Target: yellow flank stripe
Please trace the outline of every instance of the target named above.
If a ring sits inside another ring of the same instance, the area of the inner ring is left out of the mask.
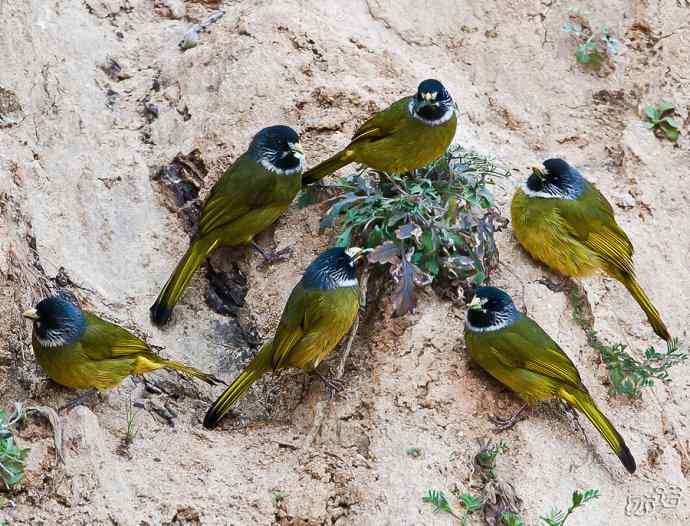
[[[150,372],[157,370],[164,366],[163,364],[155,361],[144,356],[137,356],[134,362],[131,374],[138,375],[144,374]]]

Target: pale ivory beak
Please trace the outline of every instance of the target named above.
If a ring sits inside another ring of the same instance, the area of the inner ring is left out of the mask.
[[[545,177],[544,171],[542,166],[536,165],[532,165],[531,167],[532,173],[542,179]]]
[[[364,255],[367,251],[365,249],[358,247],[351,247],[346,250],[346,254],[354,261],[356,261],[359,259],[364,256]]]
[[[38,320],[39,316],[36,309],[34,307],[23,312],[22,316],[26,318],[34,320]]]
[[[482,307],[483,303],[482,299],[478,296],[476,294],[468,305],[469,310],[470,309],[479,309]]]
[[[305,154],[303,149],[300,143],[295,143],[297,144],[291,144],[289,145],[292,152],[298,157],[304,158]]]

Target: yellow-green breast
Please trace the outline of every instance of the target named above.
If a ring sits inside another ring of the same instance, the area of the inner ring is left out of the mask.
[[[577,240],[573,235],[571,228],[558,210],[562,200],[553,198],[531,197],[525,194],[522,188],[518,188],[514,195],[511,206],[511,216],[513,232],[520,245],[534,258],[543,263],[551,269],[564,275],[572,277],[581,277],[591,275],[601,268],[601,262],[594,252]]]

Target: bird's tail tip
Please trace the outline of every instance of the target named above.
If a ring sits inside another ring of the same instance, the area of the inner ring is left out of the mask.
[[[621,450],[617,454],[622,463],[627,470],[630,474],[634,474],[636,470],[636,462],[629,449],[624,442],[621,445]]]
[[[214,409],[213,405],[207,412],[203,422],[203,426],[207,429],[212,429],[216,428],[219,422],[224,415],[219,415]]]
[[[172,307],[165,304],[159,299],[150,307],[150,318],[153,324],[160,327],[168,323],[171,317],[172,313]]]
[[[654,331],[659,337],[668,342],[672,338],[668,329],[663,321],[659,312],[653,304],[650,299],[637,281],[633,275],[624,281],[625,286],[633,296],[646,315],[648,320]]]

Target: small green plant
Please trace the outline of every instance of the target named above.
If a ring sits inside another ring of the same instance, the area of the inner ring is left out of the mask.
[[[498,252],[494,239],[495,225],[507,223],[501,216],[488,187],[496,177],[506,177],[508,172],[498,168],[486,157],[453,144],[440,159],[413,173],[397,176],[366,169],[342,178],[328,189],[339,193],[320,225],[322,229],[337,227],[341,230],[335,243],[340,246],[360,245],[369,249],[368,260],[370,264],[387,266],[396,286],[392,296],[396,316],[413,310],[416,303],[415,288],[439,281],[452,285],[449,289],[456,290],[463,285],[483,283],[498,263]]]
[[[422,450],[418,447],[411,447],[406,450],[406,454],[411,457],[416,458],[420,457],[422,453]]]
[[[572,505],[568,508],[566,512],[554,509],[546,517],[539,517],[549,526],[563,526],[570,515],[578,508],[590,501],[600,496],[599,491],[594,489],[587,489],[582,492],[575,490],[572,495]]]
[[[476,464],[485,471],[485,474],[488,479],[496,479],[496,474],[495,470],[496,464],[496,460],[499,454],[504,453],[510,448],[504,440],[500,440],[497,444],[493,444],[489,443],[481,446],[480,450],[475,457]]]
[[[510,512],[503,512],[501,515],[501,521],[504,526],[526,526],[522,520],[516,513]]]
[[[275,491],[271,491],[271,499],[274,506],[276,506],[286,498],[287,498],[289,494],[287,492],[279,490],[273,490]]]
[[[657,136],[663,135],[672,142],[676,142],[680,135],[680,125],[672,116],[675,110],[674,103],[665,100],[656,108],[649,105],[645,106],[644,111],[648,121],[643,123],[643,126],[654,131]]]
[[[597,67],[610,60],[610,57],[619,53],[621,48],[621,44],[616,38],[611,35],[609,28],[605,25],[595,28],[592,25],[589,20],[589,14],[576,8],[572,7],[569,10],[569,19],[562,28],[562,31],[573,35],[576,40],[576,47],[575,56],[578,63]]]
[[[21,403],[16,402],[12,416],[8,417],[6,411],[0,409],[0,479],[6,488],[9,489],[19,483],[23,477],[26,458],[29,452],[29,448],[19,448],[15,442],[13,434],[16,424],[25,418],[25,411]]]
[[[576,509],[582,506],[589,501],[601,496],[598,490],[588,489],[581,492],[577,490],[573,492],[572,499],[572,504],[566,512],[555,509],[548,514],[539,518],[548,526],[564,526],[567,519]],[[501,515],[501,521],[504,526],[526,526],[523,521],[515,512],[503,512]]]
[[[127,407],[126,412],[126,419],[127,425],[126,434],[124,439],[125,445],[131,445],[136,437],[139,431],[139,427],[136,423],[137,414],[134,410],[133,402],[130,397]]]
[[[679,351],[679,341],[675,338],[668,342],[666,353],[659,353],[652,345],[643,352],[644,358],[639,360],[634,357],[626,350],[627,346],[621,343],[608,344],[601,339],[584,313],[584,299],[576,288],[572,288],[569,295],[573,310],[573,319],[584,331],[589,345],[600,354],[607,368],[611,385],[611,393],[615,395],[622,395],[633,400],[641,398],[642,389],[653,385],[655,380],[666,382],[671,381],[670,374],[670,368],[688,359],[688,355]]]
[[[482,502],[480,498],[468,493],[462,493],[456,497],[463,510],[460,514],[453,510],[445,495],[442,491],[434,490],[429,490],[426,496],[422,497],[423,502],[432,504],[434,513],[444,512],[459,520],[463,526],[466,526],[469,516],[481,508]]]

